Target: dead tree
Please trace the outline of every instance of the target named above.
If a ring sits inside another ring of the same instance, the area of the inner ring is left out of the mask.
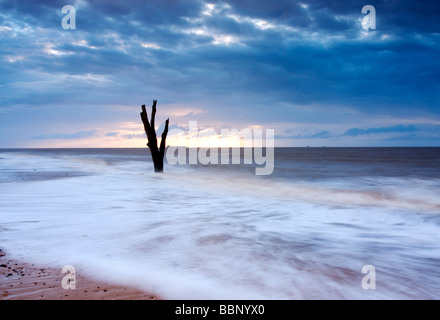
[[[148,121],[148,116],[146,110],[145,105],[142,105],[142,112],[140,113],[141,117],[148,140],[147,146],[149,147],[154,165],[155,172],[163,172],[163,162],[165,150],[166,142],[166,138],[168,131],[169,119],[166,120],[165,124],[165,128],[162,134],[162,137],[160,145],[158,149],[155,127],[155,122],[156,108],[157,100],[153,100],[152,110],[151,117],[151,122]]]

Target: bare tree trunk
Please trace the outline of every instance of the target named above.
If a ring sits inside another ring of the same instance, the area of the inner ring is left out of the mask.
[[[140,113],[141,117],[148,140],[147,146],[149,147],[154,165],[155,172],[163,172],[163,162],[166,144],[166,137],[168,132],[169,120],[168,118],[165,123],[165,128],[162,134],[162,140],[159,149],[157,143],[157,138],[155,130],[155,122],[156,108],[157,100],[153,100],[152,110],[151,117],[151,124],[148,120],[148,116],[146,110],[145,105],[142,105],[142,112]]]

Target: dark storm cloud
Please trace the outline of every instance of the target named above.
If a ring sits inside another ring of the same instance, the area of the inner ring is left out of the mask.
[[[0,11],[2,14],[7,13],[3,17],[5,25],[10,26],[12,22],[19,22],[20,24],[37,25],[50,28],[56,24],[59,25],[60,21],[59,17],[56,13],[61,14],[61,8],[65,5],[64,1],[56,0],[41,1],[25,0],[12,0],[8,1],[0,1]]]
[[[439,115],[440,86],[439,37],[440,23],[436,13],[440,12],[439,1],[371,1],[377,12],[377,29],[367,32],[361,26],[363,1],[300,1],[232,0],[220,2],[151,0],[147,1],[71,1],[77,7],[77,30],[62,30],[61,25],[63,1],[0,1],[0,96],[0,113],[35,108],[57,109],[64,105],[77,106],[78,114],[92,111],[84,105],[137,105],[152,97],[168,103],[182,102],[203,107],[212,118],[228,122],[231,112],[244,122],[292,122],[301,120],[319,123],[336,120],[337,109],[349,109],[356,113],[393,117],[417,114],[426,118],[435,118]],[[316,129],[316,136],[298,133],[297,138],[330,138],[328,131]],[[316,105],[328,106],[327,114],[313,111]],[[297,105],[310,106],[308,111],[298,112]],[[2,117],[10,123],[13,115]],[[266,112],[269,104],[272,112]]]
[[[202,83],[207,91],[217,91],[218,86],[229,89],[225,83],[229,82],[231,87],[250,91],[263,89],[279,96],[281,101],[305,103],[322,101],[329,98],[341,103],[358,98],[360,104],[370,103],[368,98],[374,98],[380,93],[384,104],[396,99],[396,93],[402,91],[400,82],[404,81],[407,89],[428,91],[420,86],[421,81],[427,83],[430,92],[437,88],[431,81],[439,73],[430,67],[438,54],[438,50],[422,41],[400,39],[382,44],[378,42],[369,43],[344,41],[326,46],[321,46],[304,38],[288,43],[280,30],[258,30],[249,21],[238,22],[226,16],[205,17],[205,22],[194,23],[193,27],[204,26],[223,33],[243,36],[246,47],[202,45],[213,41],[213,37],[209,35],[185,34],[177,32],[175,28],[192,26],[182,18],[196,18],[203,7],[201,2],[182,2],[150,1],[143,3],[135,1],[124,3],[113,1],[90,1],[78,18],[91,23],[87,38],[89,46],[95,46],[97,50],[66,43],[57,45],[54,49],[67,51],[72,54],[64,56],[37,57],[31,64],[53,72],[113,74],[130,67],[146,68],[161,71],[164,67],[171,73],[187,73],[192,70],[194,80]],[[336,20],[335,15],[362,16],[350,8],[359,8],[359,2],[350,2],[344,5],[327,4],[323,2],[307,2],[308,9],[301,8],[299,4],[292,1],[269,2],[263,1],[249,5],[245,2],[228,2],[233,6],[225,12],[237,12],[247,16],[265,18],[278,22],[306,15],[313,16],[314,23],[307,27],[307,32],[322,31],[324,40],[326,35],[340,32],[346,35],[349,29],[359,31],[356,21]],[[163,50],[152,52],[148,60],[140,45],[143,40],[159,44]],[[57,3],[52,2],[36,11],[33,4],[25,5],[22,10],[27,14],[40,15],[49,5],[52,9]],[[118,48],[118,40],[128,41],[130,46],[125,52]],[[395,102],[407,102],[410,92],[406,90]],[[105,37],[105,30],[115,32],[121,38]],[[420,74],[420,69],[426,70],[424,74]],[[195,43],[203,46],[194,48]],[[415,60],[421,61],[414,65]]]
[[[335,17],[354,17],[359,13],[364,5],[369,4],[375,6],[378,22],[384,29],[400,33],[414,32],[429,33],[437,33],[440,29],[440,22],[436,14],[440,12],[440,4],[438,0],[415,1],[389,1],[383,0],[363,1],[357,0],[335,1],[322,0],[302,1],[280,0],[281,1],[249,0],[227,0],[239,13],[246,14],[255,17],[287,22],[291,25],[309,28],[317,28],[338,30],[345,30],[349,27],[344,23],[336,23]]]

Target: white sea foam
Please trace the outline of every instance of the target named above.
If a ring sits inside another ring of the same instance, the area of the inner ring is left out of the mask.
[[[1,168],[46,172],[76,170],[89,173],[88,175],[58,179],[0,183],[0,243],[11,255],[32,261],[60,266],[70,264],[97,278],[136,286],[172,299],[258,299],[346,298],[357,299],[384,298],[438,298],[440,291],[440,226],[438,218],[440,201],[433,195],[439,190],[439,182],[434,180],[387,178],[370,178],[321,182],[295,182],[261,178],[232,171],[213,174],[216,170],[196,170],[190,167],[168,166],[163,174],[154,173],[151,163],[132,160],[108,162],[98,157],[76,156],[54,157],[39,155],[6,153],[1,155]],[[377,271],[377,290],[362,289],[362,266],[374,265]]]

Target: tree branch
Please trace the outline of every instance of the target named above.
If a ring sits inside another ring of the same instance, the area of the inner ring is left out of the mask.
[[[165,151],[166,143],[166,139],[168,131],[169,121],[169,119],[167,119],[165,123],[165,127],[163,132],[162,135],[160,147],[160,155],[162,158],[163,159]]]
[[[156,108],[157,100],[153,100],[152,110],[151,121],[151,127],[155,132],[155,122]]]

